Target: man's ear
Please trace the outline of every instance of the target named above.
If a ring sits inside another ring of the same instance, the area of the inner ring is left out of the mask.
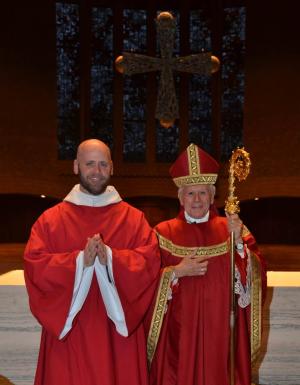
[[[216,190],[216,187],[213,185],[211,185],[211,197],[210,195],[211,200],[211,204],[215,203],[214,202]]]
[[[113,173],[113,163],[111,160],[111,170],[110,174],[112,177]]]
[[[73,171],[75,175],[78,175],[79,171],[79,167],[77,159],[75,159],[73,163]]]
[[[182,191],[183,193],[182,189],[184,188],[180,187],[178,190],[178,198],[181,206],[183,206]]]

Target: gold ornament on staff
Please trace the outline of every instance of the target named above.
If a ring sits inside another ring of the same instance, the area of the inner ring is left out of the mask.
[[[249,174],[251,162],[250,160],[249,153],[243,148],[238,148],[232,152],[232,155],[230,159],[229,176],[229,194],[225,204],[225,211],[230,215],[239,213],[239,202],[237,198],[234,194],[235,188],[234,184],[235,180],[235,176],[240,181],[245,180]],[[229,317],[230,331],[230,385],[235,385],[235,242],[234,233],[233,230],[230,234],[230,313]]]
[[[239,208],[239,202],[234,194],[235,188],[234,184],[235,180],[235,176],[240,182],[246,179],[249,173],[251,163],[250,159],[249,154],[244,148],[238,148],[232,152],[232,156],[231,156],[229,164],[230,164],[229,171],[229,193],[228,198],[225,205],[225,210],[228,214],[233,215],[231,214],[239,213],[240,209]]]

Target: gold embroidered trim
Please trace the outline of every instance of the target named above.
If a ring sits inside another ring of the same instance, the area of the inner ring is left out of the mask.
[[[187,176],[175,178],[173,178],[173,180],[177,187],[181,187],[185,185],[202,184],[215,184],[217,179],[217,174],[202,174],[204,175],[192,176]]]
[[[149,332],[147,340],[147,351],[148,367],[150,368],[151,364],[156,348],[159,338],[164,316],[166,311],[168,297],[168,293],[172,280],[173,268],[167,267],[163,271],[160,281],[154,309],[153,313]]]
[[[171,240],[169,240],[158,233],[157,234],[158,238],[160,247],[165,250],[171,253],[172,255],[180,257],[184,257],[191,254],[197,250],[196,256],[201,257],[201,256],[212,257],[221,255],[229,251],[228,241],[216,245],[203,247],[187,247],[174,244]]]
[[[244,225],[243,224],[242,233],[242,237],[245,237],[251,234],[251,233],[248,228]]]
[[[261,274],[260,267],[258,260],[254,253],[251,253],[251,266],[252,270],[251,285],[251,361],[252,367],[256,361],[259,357],[260,350],[261,346],[261,321],[262,313],[261,315],[262,299]]]
[[[196,147],[194,144],[190,144],[187,149],[188,155],[189,175],[192,176],[196,176],[200,175],[201,171],[200,170],[200,161],[198,152]]]

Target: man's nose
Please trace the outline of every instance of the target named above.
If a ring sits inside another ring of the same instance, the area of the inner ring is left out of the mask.
[[[96,167],[96,171],[101,174],[103,174],[103,169],[101,165],[102,164],[98,164]]]
[[[196,202],[200,201],[201,197],[200,199],[200,195],[201,194],[197,193],[195,195],[195,201],[198,201]]]

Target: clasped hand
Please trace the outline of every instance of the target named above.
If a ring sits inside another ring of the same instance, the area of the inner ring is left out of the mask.
[[[88,238],[87,241],[84,251],[84,266],[87,267],[93,265],[95,261],[96,257],[97,257],[100,263],[104,265],[108,264],[107,263],[107,256],[105,244],[104,244],[100,235],[101,234],[96,234],[91,237]]]

